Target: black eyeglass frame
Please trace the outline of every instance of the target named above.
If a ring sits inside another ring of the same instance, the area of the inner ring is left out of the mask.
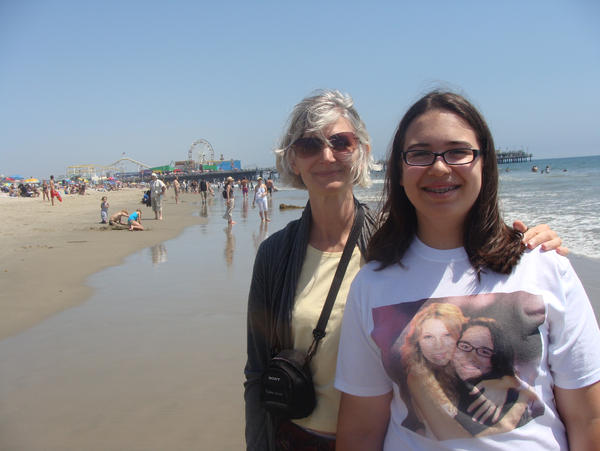
[[[404,162],[409,166],[419,166],[424,167],[433,165],[438,157],[442,157],[445,163],[452,166],[464,165],[472,163],[482,152],[478,149],[464,148],[460,148],[456,149],[450,149],[443,152],[434,152],[426,150],[414,150],[402,151],[402,157]],[[446,154],[451,152],[462,151],[466,150],[471,151],[473,157],[470,161],[461,163],[449,162],[446,158]],[[427,164],[418,164],[412,163],[408,161],[408,154],[415,153],[417,152],[427,152],[431,154],[431,162]]]
[[[485,346],[481,347],[475,347],[467,341],[457,340],[456,348],[466,353],[469,353],[475,350],[476,354],[482,357],[487,358],[491,358],[495,353],[493,350]]]

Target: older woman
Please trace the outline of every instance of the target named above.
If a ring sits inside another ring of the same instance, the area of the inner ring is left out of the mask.
[[[247,361],[245,368],[246,440],[248,450],[301,449],[334,449],[340,393],[333,387],[341,320],[350,283],[363,263],[367,244],[374,227],[374,218],[365,206],[357,201],[353,194],[353,185],[367,186],[370,182],[369,167],[371,160],[369,135],[349,96],[336,91],[322,91],[304,99],[294,108],[276,154],[278,168],[282,181],[294,187],[308,190],[309,200],[300,219],[293,221],[263,242],[258,250],[254,266],[248,302]],[[365,220],[340,288],[323,338],[310,365],[316,392],[317,406],[308,417],[292,421],[281,419],[266,411],[261,403],[261,376],[271,358],[283,349],[308,350],[313,338],[312,332],[316,325],[358,210],[364,210]],[[551,239],[548,245],[555,247],[561,243],[547,227],[531,231],[532,245]]]

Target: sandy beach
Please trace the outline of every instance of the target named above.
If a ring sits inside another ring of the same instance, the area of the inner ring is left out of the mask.
[[[305,193],[292,191],[276,193],[272,206],[273,223],[261,224],[256,210],[240,199],[234,211],[235,227],[227,227],[222,217],[223,199],[213,198],[206,209],[200,207],[198,194],[182,194],[180,204],[175,205],[172,191],[167,193],[163,221],[154,221],[151,210],[142,205],[144,232],[119,231],[98,223],[100,199],[105,193],[90,192],[84,196],[67,196],[63,203],[52,207],[38,199],[0,199],[4,222],[0,244],[1,269],[0,318],[0,451],[47,451],[177,450],[204,449],[230,451],[244,448],[243,368],[245,361],[246,299],[255,251],[262,240],[299,216],[302,210],[278,210],[278,203],[304,205]],[[599,316],[600,284],[597,278],[600,262],[572,255],[571,259]],[[141,190],[133,189],[107,193],[111,211],[140,207]]]
[[[40,198],[16,198],[0,197],[0,205],[3,226],[0,232],[0,283],[2,287],[0,294],[0,339],[21,331],[60,311],[82,302],[91,295],[91,289],[84,284],[86,277],[104,268],[118,264],[128,255],[138,250],[177,236],[185,227],[203,222],[201,217],[191,215],[195,202],[199,201],[198,194],[183,194],[179,204],[175,205],[173,191],[168,192],[164,203],[165,221],[155,221],[152,210],[141,204],[142,189],[127,188],[106,193],[90,190],[84,195],[65,195],[62,202],[55,201],[54,207]],[[108,225],[99,224],[101,198],[106,195],[110,204],[109,215],[124,208],[131,212],[137,208],[142,209],[142,222],[146,230],[142,232],[132,232],[114,229]]]

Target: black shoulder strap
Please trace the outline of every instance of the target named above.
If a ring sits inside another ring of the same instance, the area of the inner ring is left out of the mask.
[[[350,234],[346,243],[329,291],[316,327],[313,331],[313,341],[307,353],[306,365],[308,364],[316,352],[318,343],[325,335],[325,329],[341,284],[351,257],[355,247],[364,222],[364,211],[362,207],[357,204],[355,218]]]

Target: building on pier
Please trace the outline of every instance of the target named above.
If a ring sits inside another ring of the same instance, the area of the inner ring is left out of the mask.
[[[498,164],[509,163],[518,163],[531,161],[533,155],[522,150],[512,151],[502,151],[496,150],[497,160]]]

